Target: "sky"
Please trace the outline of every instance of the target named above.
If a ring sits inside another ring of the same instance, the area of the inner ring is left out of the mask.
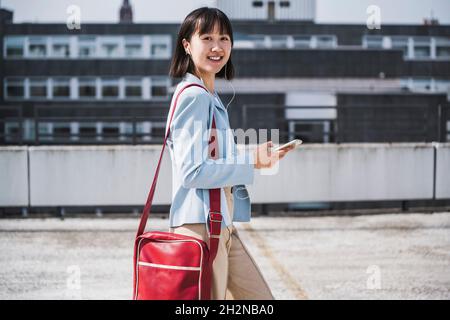
[[[450,25],[450,0],[316,0],[316,23],[346,23],[365,24],[368,16],[366,12],[367,6],[376,5],[381,8],[381,24],[422,24],[423,18],[432,16],[439,20],[440,24]],[[118,21],[118,13],[122,0],[0,0],[0,7],[14,10],[14,22],[65,22],[68,15],[66,11],[69,6],[73,4],[79,6],[81,10],[81,22],[100,22],[109,23]],[[134,14],[134,22],[139,23],[167,22],[180,23],[189,12],[201,6],[212,6],[217,2],[210,0],[130,0]]]

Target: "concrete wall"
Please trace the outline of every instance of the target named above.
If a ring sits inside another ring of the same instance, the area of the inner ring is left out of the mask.
[[[30,147],[30,168],[31,206],[82,205],[118,205],[141,204],[145,203],[160,153],[160,147],[156,146],[47,146],[43,147]],[[170,155],[166,153],[161,168],[153,204],[166,204],[171,202],[171,168]]]
[[[267,175],[258,175],[254,185],[249,187],[253,202],[290,202],[313,201],[342,201],[431,199],[433,195],[433,147],[428,144],[340,144],[317,144],[315,145],[305,145],[293,151],[281,160],[278,172],[275,176]]]
[[[437,144],[436,147],[436,199],[450,199],[450,143],[446,143],[444,144]]]
[[[433,191],[438,199],[450,199],[450,144],[413,143],[397,144],[382,143],[378,144],[306,144],[289,154],[275,168],[256,171],[254,184],[248,186],[252,203],[328,201],[414,200],[433,199]],[[0,206],[91,206],[114,205],[143,205],[146,200],[160,153],[160,146],[41,146],[37,147],[0,147]],[[166,150],[153,204],[171,204],[171,163],[169,154]],[[434,177],[434,166],[436,162],[436,181]],[[27,152],[29,157],[29,171],[27,161]]]
[[[27,147],[10,146],[12,147],[0,147],[0,206],[28,206],[28,175],[27,152]]]

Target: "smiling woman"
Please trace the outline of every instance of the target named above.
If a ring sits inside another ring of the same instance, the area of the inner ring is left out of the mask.
[[[233,44],[233,33],[231,23],[223,12],[217,9],[205,8],[201,8],[194,11],[186,18],[179,31],[175,47],[175,50],[170,70],[170,76],[177,78],[181,78],[188,72],[197,76],[202,79],[210,92],[214,91],[214,77],[229,79],[230,80],[234,78],[234,67],[231,58],[231,51]]]
[[[216,8],[202,7],[190,13],[180,27],[170,71],[170,76],[183,79],[175,89],[166,123],[166,134],[157,169],[137,234],[135,245],[134,293],[136,299],[225,299],[231,296],[235,299],[249,299],[272,300],[273,295],[261,272],[243,242],[232,222],[249,222],[251,217],[251,203],[245,185],[253,183],[255,169],[270,168],[287,153],[289,148],[271,152],[272,141],[262,143],[252,152],[238,153],[234,139],[229,139],[225,144],[223,133],[230,129],[228,113],[219,96],[214,90],[215,77],[233,79],[234,69],[231,60],[231,51],[233,44],[233,35],[230,21],[224,13]],[[160,163],[167,144],[172,161],[172,199],[169,216],[170,232],[143,233],[154,193]]]

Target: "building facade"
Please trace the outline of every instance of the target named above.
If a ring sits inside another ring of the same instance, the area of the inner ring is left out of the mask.
[[[233,60],[237,75],[231,84],[224,80],[217,80],[217,89],[225,105],[230,101],[229,110],[231,126],[235,128],[279,128],[281,142],[297,137],[308,143],[450,141],[449,89],[450,85],[450,25],[383,25],[380,30],[370,30],[364,25],[314,24],[314,1],[298,1],[217,1],[217,5],[231,16],[234,34]],[[12,11],[1,9],[0,38],[1,57],[0,61],[2,89],[0,93],[0,144],[56,144],[161,143],[171,96],[179,80],[167,77],[179,24],[143,24],[139,23],[83,24],[80,29],[69,30],[65,24],[31,23],[14,23]],[[238,3],[248,9],[238,10]]]
[[[247,21],[254,20],[274,22],[275,21],[284,21],[288,20],[303,21],[313,21],[315,17],[316,6],[315,5],[315,0],[297,0],[291,1],[275,0],[277,1],[269,0],[256,1],[252,0],[215,0],[215,7],[219,8],[232,20],[242,20]]]

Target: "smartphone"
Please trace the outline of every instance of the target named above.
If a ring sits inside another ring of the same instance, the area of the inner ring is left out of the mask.
[[[285,144],[274,149],[274,151],[278,151],[285,148],[290,146],[293,145],[296,147],[300,145],[303,141],[299,139],[295,139]]]

